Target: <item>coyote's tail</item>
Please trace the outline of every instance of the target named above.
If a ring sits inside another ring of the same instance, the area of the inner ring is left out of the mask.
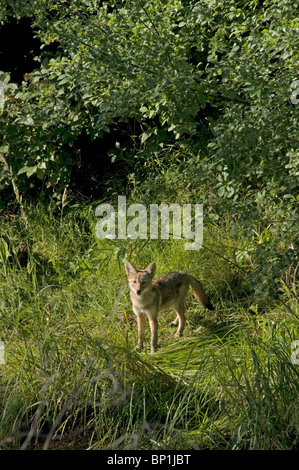
[[[189,276],[190,284],[193,290],[194,295],[197,301],[210,310],[214,310],[214,308],[207,297],[201,284],[197,279],[190,275]]]

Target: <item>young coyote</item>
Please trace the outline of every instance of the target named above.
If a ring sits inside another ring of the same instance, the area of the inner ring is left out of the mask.
[[[138,338],[137,349],[142,349],[144,340],[146,317],[147,316],[149,320],[151,331],[151,353],[157,351],[158,333],[158,325],[157,316],[159,311],[164,311],[173,308],[177,314],[175,320],[170,324],[178,327],[175,337],[179,337],[182,335],[186,321],[185,313],[186,311],[185,300],[190,286],[192,287],[195,298],[203,305],[210,310],[215,310],[205,294],[201,283],[185,271],[175,272],[170,272],[154,280],[153,279],[156,269],[156,264],[152,263],[144,270],[136,270],[127,260],[125,266],[130,288],[130,296],[133,310],[137,317],[138,331]]]

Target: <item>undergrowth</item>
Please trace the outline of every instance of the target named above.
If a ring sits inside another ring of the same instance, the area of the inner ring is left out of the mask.
[[[298,406],[299,368],[294,343],[299,339],[298,312],[295,275],[288,283],[282,280],[284,294],[270,304],[261,303],[252,293],[245,274],[254,270],[254,261],[247,257],[236,259],[236,245],[240,251],[240,244],[230,238],[228,229],[220,230],[211,224],[204,228],[204,248],[195,252],[185,252],[182,240],[158,241],[122,240],[99,241],[94,236],[95,217],[93,207],[71,208],[58,215],[38,205],[26,208],[27,224],[20,217],[3,214],[0,230],[10,242],[0,239],[0,339],[4,345],[5,359],[1,365],[0,400],[0,444],[2,449],[12,448],[57,449],[294,449],[298,448],[299,412]],[[125,257],[140,269],[155,260],[158,276],[168,271],[186,269],[202,281],[215,306],[213,314],[200,307],[191,294],[188,298],[187,324],[183,339],[175,339],[169,325],[174,313],[159,314],[159,352],[153,355],[149,354],[149,327],[146,332],[147,343],[142,354],[134,350],[137,334],[135,319],[132,313],[124,270]],[[20,266],[14,254],[18,245],[23,240],[30,243],[27,266]]]

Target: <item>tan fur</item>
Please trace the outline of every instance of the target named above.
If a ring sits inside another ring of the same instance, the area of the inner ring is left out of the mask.
[[[151,330],[151,352],[156,352],[158,339],[158,324],[157,317],[159,311],[163,311],[173,308],[176,312],[176,317],[171,324],[178,327],[175,337],[181,337],[185,326],[186,320],[185,314],[186,310],[185,300],[190,287],[192,288],[195,298],[203,305],[210,310],[214,310],[206,295],[200,282],[185,271],[174,272],[170,272],[153,280],[156,269],[156,264],[152,263],[144,270],[136,270],[127,260],[125,266],[130,288],[130,296],[133,310],[137,317],[138,333],[138,339],[137,348],[142,350],[144,340],[146,317],[148,318]]]

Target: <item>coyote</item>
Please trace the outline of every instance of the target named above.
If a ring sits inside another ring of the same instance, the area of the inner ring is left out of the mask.
[[[133,310],[137,317],[138,333],[138,342],[136,348],[140,350],[143,348],[146,318],[147,315],[150,324],[151,332],[151,353],[156,352],[158,339],[158,325],[157,316],[159,311],[164,311],[173,308],[176,312],[176,317],[170,325],[179,326],[174,337],[179,337],[182,335],[186,321],[185,314],[186,310],[185,301],[190,286],[192,287],[195,298],[203,305],[210,310],[215,310],[205,294],[201,283],[186,271],[170,272],[153,280],[156,269],[156,264],[152,263],[144,270],[136,270],[127,260],[125,266],[130,288],[130,296]]]

